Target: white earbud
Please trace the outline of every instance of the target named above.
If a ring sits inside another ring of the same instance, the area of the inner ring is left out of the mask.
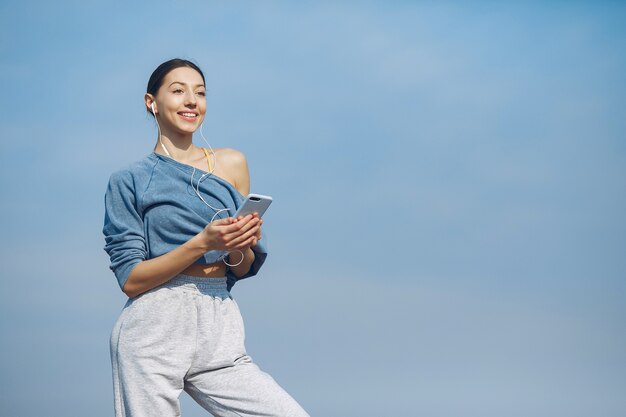
[[[154,102],[152,104],[151,102],[151,107],[153,114],[156,114]]]

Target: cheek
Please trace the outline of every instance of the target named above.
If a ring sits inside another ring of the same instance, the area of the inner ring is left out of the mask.
[[[204,107],[198,106],[197,109],[199,113],[199,120],[201,124],[204,120],[206,116],[206,108]]]
[[[182,106],[182,101],[179,97],[174,96],[169,99],[167,103],[168,109],[175,112],[176,111]]]

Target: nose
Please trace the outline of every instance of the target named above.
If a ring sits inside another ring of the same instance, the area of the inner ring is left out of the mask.
[[[185,96],[185,105],[187,105],[195,107],[197,102],[197,98],[193,91],[186,91]]]

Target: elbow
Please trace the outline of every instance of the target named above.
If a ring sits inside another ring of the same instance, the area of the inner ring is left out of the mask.
[[[134,265],[130,272],[126,278],[126,280],[122,286],[122,292],[130,298],[133,298],[141,294],[141,291],[137,284],[135,277],[137,273],[136,269],[137,265]]]
[[[136,288],[135,288],[130,284],[128,282],[123,286],[122,290],[124,294],[130,298],[134,298],[139,295],[139,293]]]
[[[139,296],[139,294],[132,292],[127,291],[123,291],[126,296],[130,299],[135,298],[138,294]]]
[[[143,292],[139,286],[138,286],[136,281],[132,278],[132,271],[131,273],[122,287],[122,292],[130,298],[134,298],[141,294]]]

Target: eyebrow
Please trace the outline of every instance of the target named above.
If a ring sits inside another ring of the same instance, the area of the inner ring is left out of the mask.
[[[173,84],[177,84],[186,85],[185,83],[177,81],[175,81],[171,83],[168,87],[168,88],[172,86]],[[204,84],[198,84],[194,87],[204,87],[206,88]]]

